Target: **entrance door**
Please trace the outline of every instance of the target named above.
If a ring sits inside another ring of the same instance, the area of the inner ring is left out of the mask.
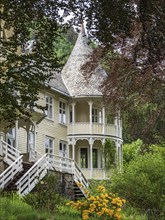
[[[8,144],[14,147],[15,147],[15,129],[14,128],[10,128],[8,131],[7,136],[6,134],[7,142]]]

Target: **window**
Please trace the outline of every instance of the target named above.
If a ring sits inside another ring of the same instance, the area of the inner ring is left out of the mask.
[[[67,157],[68,153],[67,155],[67,143],[63,141],[60,141],[59,146],[59,152],[61,157]]]
[[[81,148],[80,151],[80,160],[81,168],[88,168],[88,153],[87,148]]]
[[[98,150],[97,149],[93,149],[92,154],[93,164],[93,168],[98,168]]]
[[[92,122],[97,123],[102,123],[102,112],[95,108],[93,108],[92,111]]]
[[[53,138],[46,136],[45,137],[45,153],[52,154],[53,154]]]
[[[70,115],[69,119],[70,117],[70,121],[68,122],[72,123],[73,121],[72,116],[72,112],[71,109],[69,113]]]
[[[46,96],[46,114],[49,119],[53,119],[53,98],[50,96]]]
[[[98,109],[92,109],[92,122],[97,123],[98,121]]]
[[[66,103],[61,101],[59,103],[59,123],[66,124]]]

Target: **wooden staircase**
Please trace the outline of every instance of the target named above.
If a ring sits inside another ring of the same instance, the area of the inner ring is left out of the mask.
[[[13,179],[5,186],[4,191],[8,192],[12,192],[15,191],[16,193],[17,189],[16,182],[30,169],[33,165],[33,163],[24,162],[22,163],[23,165],[23,170],[15,175]]]
[[[85,197],[80,188],[75,181],[73,186],[74,194],[74,199],[75,201],[80,200],[84,198],[85,198]]]
[[[60,157],[59,155],[49,154],[45,154],[39,158],[35,151],[34,153],[32,163],[27,162],[23,162],[23,155],[15,148],[8,144],[2,140],[0,140],[0,152],[1,158],[8,166],[0,175],[0,189],[8,191],[16,191],[20,196],[24,196],[33,190],[37,183],[46,176],[49,171],[54,171],[62,173],[66,173],[72,175],[74,185],[73,188],[76,201],[84,196],[87,197],[86,190],[88,187],[88,182],[77,164],[73,159],[69,158]]]

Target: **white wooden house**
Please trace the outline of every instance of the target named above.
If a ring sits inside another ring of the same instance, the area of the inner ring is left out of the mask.
[[[81,68],[84,63],[88,60],[92,50],[88,44],[88,40],[82,27],[74,47],[68,60],[61,72],[54,72],[54,77],[48,84],[50,85],[43,91],[41,91],[39,103],[48,108],[44,113],[36,109],[31,119],[25,118],[16,121],[15,126],[7,130],[3,130],[3,124],[1,124],[1,131],[5,132],[5,136],[2,134],[0,146],[0,153],[3,158],[7,155],[7,145],[10,152],[9,145],[13,146],[14,151],[16,155],[19,151],[19,156],[24,155],[28,161],[32,161],[36,163],[43,158],[45,154],[49,155],[49,159],[56,157],[58,158],[59,171],[63,172],[72,169],[72,173],[76,173],[74,169],[78,169],[84,179],[104,179],[108,177],[103,162],[102,150],[106,139],[110,139],[115,142],[116,150],[116,160],[121,168],[122,164],[122,126],[119,114],[109,124],[107,119],[110,114],[109,110],[104,104],[100,87],[102,81],[106,78],[106,74],[102,67],[98,66],[93,72],[90,78],[85,79],[84,74]],[[5,180],[0,173],[0,185]],[[15,159],[11,159],[13,160],[7,164],[11,165]],[[55,162],[51,162],[50,164],[55,166]],[[19,169],[22,169],[21,164]],[[77,176],[77,181],[80,181]],[[3,188],[6,183],[4,183],[2,188]]]

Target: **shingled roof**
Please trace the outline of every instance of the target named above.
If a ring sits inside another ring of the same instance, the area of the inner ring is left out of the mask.
[[[48,83],[49,86],[54,90],[58,92],[67,96],[70,96],[69,92],[64,83],[61,75],[61,71],[53,71],[52,75],[53,74],[51,79]]]
[[[94,70],[92,75],[91,76],[88,80],[85,79],[83,70],[81,69],[82,65],[86,63],[88,61],[89,57],[89,56],[92,52],[92,50],[88,44],[88,40],[85,34],[84,28],[82,24],[81,31],[78,36],[77,40],[69,58],[67,62],[62,70],[62,78],[67,89],[72,97],[96,96],[100,96],[103,94],[102,93],[99,88],[103,79],[105,79],[106,75],[105,71],[103,69],[100,65]]]

